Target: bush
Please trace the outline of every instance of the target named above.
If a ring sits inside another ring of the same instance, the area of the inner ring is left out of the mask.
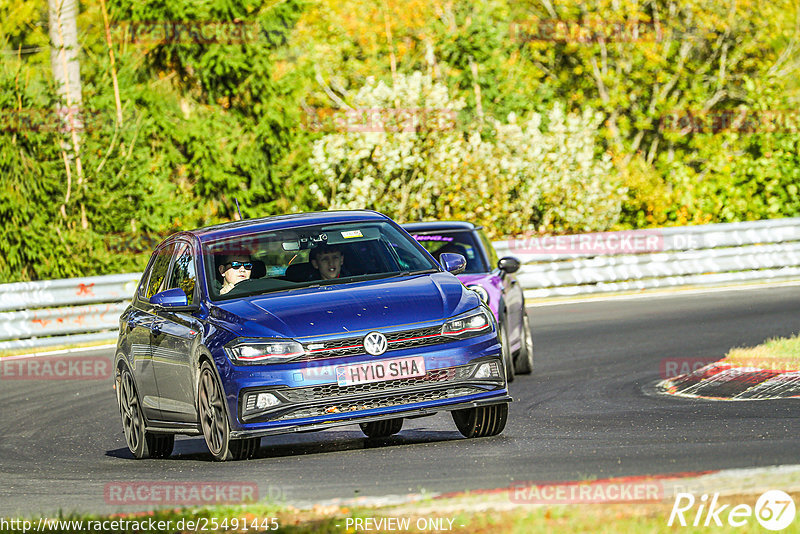
[[[409,76],[399,75],[392,86],[371,79],[349,98],[350,111],[340,110],[340,118],[362,116],[363,110],[372,110],[372,124],[341,124],[339,130],[323,136],[313,144],[312,168],[323,178],[315,190],[320,206],[332,209],[370,208],[404,221],[427,218],[472,220],[487,225],[496,236],[533,230],[541,232],[576,232],[607,229],[618,223],[625,194],[609,155],[597,153],[596,137],[601,118],[589,108],[580,113],[565,113],[563,106],[554,105],[545,116],[535,112],[520,120],[512,112],[503,123],[492,116],[481,118],[460,113],[460,122],[447,121],[465,108],[464,100],[451,98],[447,86],[417,71]],[[424,113],[429,120],[413,120]],[[406,121],[398,124],[397,117],[406,117]]]

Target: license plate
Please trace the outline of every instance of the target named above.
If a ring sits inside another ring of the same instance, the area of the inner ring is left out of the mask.
[[[343,386],[407,378],[420,377],[426,375],[424,356],[411,357],[369,362],[336,367],[336,373],[338,385]]]

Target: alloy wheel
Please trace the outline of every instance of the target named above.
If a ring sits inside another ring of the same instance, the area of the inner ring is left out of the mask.
[[[207,362],[201,368],[199,395],[199,408],[202,431],[208,448],[215,460],[227,460],[229,449],[229,435],[227,417],[223,397],[213,372]]]

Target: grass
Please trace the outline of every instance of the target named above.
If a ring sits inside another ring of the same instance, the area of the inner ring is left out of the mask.
[[[723,361],[740,367],[754,367],[782,371],[793,371],[800,370],[800,335],[788,338],[773,338],[758,346],[746,348],[735,348],[728,352]]]

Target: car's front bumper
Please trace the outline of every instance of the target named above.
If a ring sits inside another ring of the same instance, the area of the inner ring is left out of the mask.
[[[451,399],[449,403],[434,404],[432,403],[419,407],[407,406],[399,407],[395,410],[367,415],[338,414],[339,418],[334,416],[320,420],[303,422],[295,421],[285,425],[266,428],[258,428],[236,431],[232,431],[230,435],[233,439],[260,437],[279,434],[317,431],[342,426],[389,419],[397,417],[410,418],[422,417],[444,411],[450,411],[485,406],[502,403],[509,403],[513,400],[508,394],[506,390],[502,390],[489,397],[474,398],[470,400],[458,399]]]
[[[266,435],[320,429],[329,427],[397,417],[414,417],[436,412],[509,401],[504,367],[497,338],[492,334],[436,345],[398,350],[383,358],[424,357],[426,374],[422,377],[383,381],[345,386],[338,386],[336,367],[364,361],[364,357],[356,356],[285,366],[260,366],[250,369],[238,367],[228,377],[227,384],[236,386],[227,395],[230,414],[236,414],[231,421],[232,436],[237,437]],[[259,393],[270,393],[279,399],[279,404],[254,411],[252,399]],[[493,374],[480,376],[477,371],[487,363],[492,364]]]

